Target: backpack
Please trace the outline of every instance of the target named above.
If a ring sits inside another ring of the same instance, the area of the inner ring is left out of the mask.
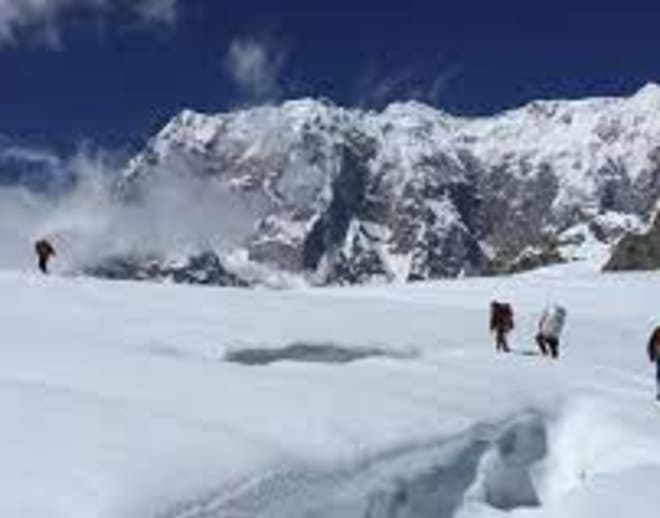
[[[649,340],[647,350],[650,361],[658,361],[660,358],[660,325],[654,329],[654,330]]]
[[[499,330],[510,331],[514,326],[513,311],[511,305],[508,303],[503,303],[495,301],[491,303],[491,311],[490,330]]]
[[[543,319],[540,330],[543,335],[549,337],[559,338],[564,326],[566,315],[566,309],[558,305],[554,305],[545,310],[543,317]]]
[[[44,239],[41,239],[35,243],[35,250],[37,254],[41,257],[49,257],[56,254],[54,248],[50,242]]]

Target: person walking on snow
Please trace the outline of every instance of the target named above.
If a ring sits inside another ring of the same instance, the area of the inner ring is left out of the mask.
[[[48,263],[51,258],[56,255],[55,250],[53,246],[48,240],[44,239],[39,239],[35,244],[35,252],[37,256],[38,260],[38,266],[40,270],[43,274],[48,274]]]
[[[550,354],[553,358],[557,358],[559,354],[559,348],[560,336],[563,329],[566,317],[566,309],[558,305],[552,305],[545,308],[539,321],[538,332],[536,336],[536,341],[543,356]]]
[[[510,352],[507,337],[508,333],[514,328],[513,317],[513,311],[510,304],[496,301],[492,301],[491,306],[490,330],[495,333],[496,347],[496,351]]]
[[[654,329],[654,330],[650,337],[647,348],[648,357],[650,361],[656,363],[656,399],[660,402],[660,325]]]

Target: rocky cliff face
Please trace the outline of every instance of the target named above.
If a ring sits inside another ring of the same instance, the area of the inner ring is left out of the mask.
[[[660,196],[660,86],[649,85],[630,98],[609,98],[572,101],[540,101],[493,117],[470,119],[455,117],[417,103],[393,104],[381,113],[343,109],[322,101],[304,100],[218,115],[206,115],[185,111],[171,121],[128,166],[117,190],[123,204],[137,204],[148,191],[171,178],[219,184],[251,206],[249,231],[233,244],[254,263],[300,275],[318,283],[360,283],[378,280],[416,280],[520,270],[552,262],[588,258],[598,249],[601,254],[626,233],[642,225]]]
[[[604,267],[606,271],[639,270],[648,270],[660,268],[660,214],[655,217],[655,219],[649,230],[644,233],[637,233],[629,234],[619,241],[615,247],[611,257]]]

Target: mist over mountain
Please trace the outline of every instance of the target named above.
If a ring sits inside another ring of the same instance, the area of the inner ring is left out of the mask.
[[[102,161],[78,157],[75,186],[56,196],[32,193],[17,187],[0,189],[0,235],[10,247],[0,253],[0,266],[27,267],[30,241],[45,234],[58,243],[60,271],[124,278],[161,278],[213,284],[252,283],[286,284],[297,281],[327,284],[405,281],[510,272],[568,260],[589,260],[600,267],[623,236],[646,229],[660,197],[660,87],[651,83],[629,98],[598,98],[573,101],[539,101],[487,118],[459,118],[416,102],[395,103],[380,112],[341,108],[325,100],[303,99],[220,114],[204,114],[186,110],[171,120],[119,174]]]

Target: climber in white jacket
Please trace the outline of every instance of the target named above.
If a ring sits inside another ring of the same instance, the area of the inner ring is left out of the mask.
[[[561,306],[554,304],[545,308],[539,321],[538,332],[536,340],[541,352],[544,356],[550,354],[553,358],[557,358],[559,353],[559,346],[560,336],[563,329],[566,317],[566,310]]]

